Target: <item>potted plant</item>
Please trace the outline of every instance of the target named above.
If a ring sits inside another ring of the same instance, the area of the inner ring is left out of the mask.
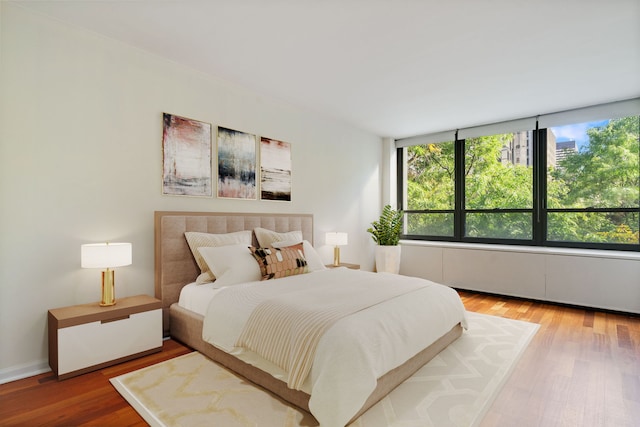
[[[399,273],[400,261],[401,248],[399,245],[400,236],[403,228],[403,212],[400,210],[395,210],[389,205],[385,205],[379,220],[373,221],[367,231],[371,234],[374,241],[377,244],[375,252],[376,266],[376,271],[381,272]]]

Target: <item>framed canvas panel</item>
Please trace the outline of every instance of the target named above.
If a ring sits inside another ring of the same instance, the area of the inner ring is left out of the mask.
[[[212,197],[212,128],[211,124],[170,114],[163,113],[163,195],[178,195]]]
[[[266,138],[262,137],[260,141],[260,200],[291,201],[292,175],[291,144],[286,142]]]
[[[217,196],[221,198],[228,198],[252,200],[257,200],[256,170],[257,166],[257,139],[255,135],[218,126],[217,149],[218,172],[217,191]]]

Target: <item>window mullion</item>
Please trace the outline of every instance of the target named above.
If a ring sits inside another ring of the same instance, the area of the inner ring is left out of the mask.
[[[405,206],[405,193],[404,189],[407,184],[406,183],[405,171],[406,163],[405,148],[398,147],[400,148],[396,148],[396,181],[397,179],[396,203],[397,209],[401,210],[405,210],[407,206]],[[407,231],[403,230],[403,234]],[[406,226],[406,220],[405,223],[405,228]]]
[[[534,244],[541,245],[546,241],[546,194],[547,188],[546,184],[547,180],[547,151],[546,130],[540,130],[536,121],[536,129],[534,133],[534,148],[533,152],[534,158],[533,181],[534,185],[533,206],[534,212],[533,225],[533,238]]]
[[[454,173],[455,177],[455,203],[454,226],[454,238],[459,241],[463,239],[465,232],[465,208],[464,204],[465,196],[464,192],[465,184],[465,177],[464,140],[458,140],[458,134],[456,130],[455,151],[454,157],[455,165],[455,169]]]

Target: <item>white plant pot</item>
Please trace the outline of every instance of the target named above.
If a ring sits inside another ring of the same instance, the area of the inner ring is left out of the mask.
[[[386,272],[398,274],[400,269],[401,251],[401,246],[398,245],[394,246],[381,246],[379,245],[375,247],[375,252],[376,272]]]

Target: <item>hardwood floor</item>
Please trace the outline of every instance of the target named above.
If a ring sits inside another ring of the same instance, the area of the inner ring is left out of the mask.
[[[0,426],[111,426],[115,427],[128,426],[147,426],[147,424],[110,384],[109,379],[192,351],[175,340],[165,340],[162,352],[89,373],[62,381],[58,381],[52,372],[0,385]]]
[[[460,291],[466,310],[538,323],[542,325],[482,422],[481,427],[505,426],[509,427],[548,426],[614,427],[637,426],[640,419],[640,317],[628,315],[561,306]],[[163,352],[63,381],[57,381],[50,372],[0,386],[0,426],[146,426],[145,422],[121,397],[109,383],[110,378],[187,353],[191,350],[176,341],[164,341]]]
[[[467,310],[532,322],[540,324],[540,328],[482,422],[481,427],[508,426],[526,427],[531,426],[631,427],[640,425],[640,317],[628,315],[561,306],[459,291]]]

